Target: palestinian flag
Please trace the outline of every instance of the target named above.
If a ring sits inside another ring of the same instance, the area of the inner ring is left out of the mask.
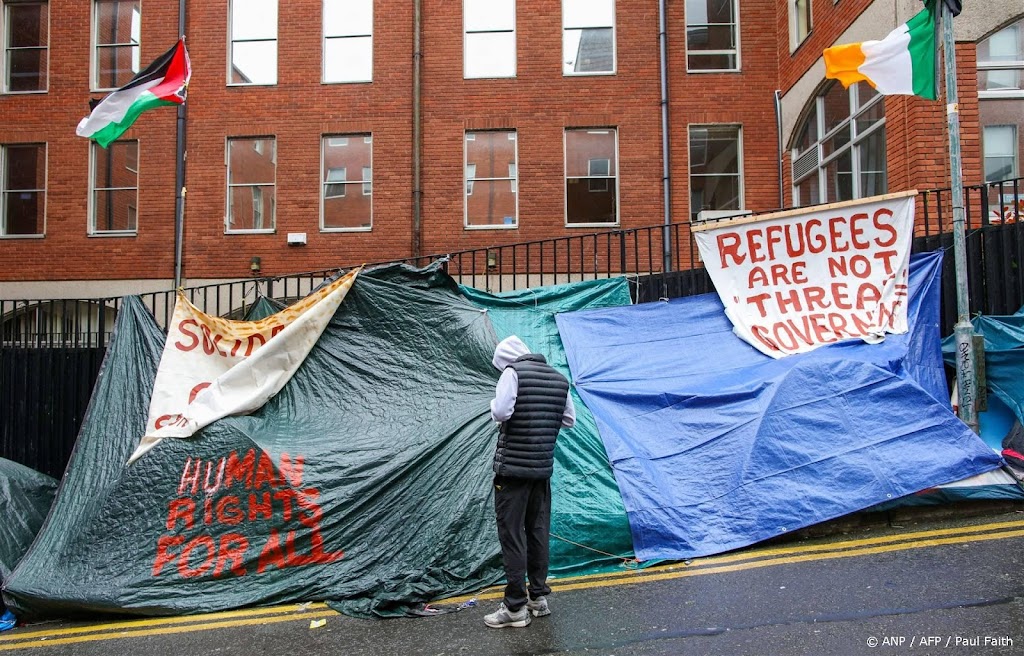
[[[935,38],[936,16],[936,0],[926,0],[926,8],[904,24],[895,29],[882,40],[840,45],[825,49],[823,55],[826,67],[825,78],[838,79],[846,88],[857,81],[866,81],[882,95],[914,95],[933,100],[937,98],[935,74],[936,52]]]
[[[127,130],[143,112],[161,106],[184,103],[191,72],[190,62],[183,40],[179,40],[174,46],[132,79],[129,83],[113,92],[93,106],[91,114],[80,122],[76,131],[77,135],[92,139],[105,148]]]

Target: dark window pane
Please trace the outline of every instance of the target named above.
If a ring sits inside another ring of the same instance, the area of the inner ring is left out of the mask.
[[[39,47],[44,47],[48,46],[47,6],[44,2],[40,4],[13,4],[7,5],[9,22],[8,43],[8,48]]]
[[[8,72],[7,89],[11,92],[24,92],[45,90],[47,86],[47,50],[43,49],[8,50]]]
[[[718,174],[739,174],[739,156],[738,145],[739,133],[737,127],[729,126],[711,126],[699,128],[690,128],[690,166],[691,174],[697,175]]]
[[[850,116],[850,92],[841,85],[837,83],[833,83],[823,96],[824,100],[824,128],[826,134],[839,125]]]
[[[137,188],[137,173],[132,166],[137,166],[138,156],[138,141],[121,141],[112,143],[107,149],[94,148],[95,162],[94,170],[95,174],[93,188],[97,189],[118,188]]]
[[[689,70],[735,70],[737,67],[736,60],[736,56],[732,54],[719,54],[709,55],[690,53],[688,57],[687,64]]]
[[[691,214],[695,217],[700,210],[731,210],[740,208],[740,185],[738,176],[721,176],[695,176],[691,178]]]
[[[729,50],[735,48],[734,31],[731,25],[704,26],[688,27],[687,32],[687,49],[692,50]]]
[[[817,112],[813,109],[808,116],[800,129],[798,138],[795,145],[798,153],[802,153],[806,151],[817,142],[818,138],[817,129]]]
[[[827,202],[834,202],[850,200],[854,199],[853,189],[852,151],[848,151],[827,165]]]
[[[617,221],[616,210],[616,193],[614,180],[585,178],[568,178],[566,182],[567,224],[609,223],[613,224]],[[607,183],[607,191],[600,191],[592,190],[592,182],[599,183],[598,188]]]
[[[26,146],[10,146],[6,148],[6,179],[3,186],[5,191],[24,190],[42,190],[45,185],[45,146],[28,145]]]
[[[6,217],[6,226],[5,235],[34,235],[43,233],[43,218],[44,196],[43,192],[13,192],[5,194],[3,201]]]

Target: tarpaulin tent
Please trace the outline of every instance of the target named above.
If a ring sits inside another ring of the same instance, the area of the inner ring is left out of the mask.
[[[914,258],[911,266],[908,334],[890,335],[878,346],[846,341],[774,361],[735,336],[716,294],[627,307],[563,314],[556,317],[578,391],[595,416],[625,502],[637,556],[642,559],[695,557],[734,549],[930,487],[999,467],[1000,458],[950,412],[940,357],[937,320],[941,253]]]
[[[633,547],[624,506],[593,416],[575,391],[571,389],[577,414],[576,424],[571,428],[562,430],[556,446],[554,472],[552,478],[551,572],[554,576],[620,569],[625,559],[633,559]],[[581,310],[628,305],[632,303],[626,278],[615,278],[492,294],[467,287],[462,288],[463,293],[476,304],[486,309],[499,339],[516,334],[535,352],[543,354],[551,365],[569,377],[570,372],[555,320],[556,314]]]
[[[10,575],[16,565],[28,549],[43,523],[53,501],[58,485],[58,481],[46,475],[7,459],[0,458],[0,585]]]
[[[496,429],[489,417],[489,403],[498,375],[490,361],[496,339],[486,315],[462,297],[452,279],[438,271],[390,267],[362,274],[303,365],[284,389],[258,412],[217,421],[189,440],[165,440],[131,466],[124,466],[144,429],[149,396],[164,337],[136,299],[126,299],[60,494],[40,536],[7,583],[4,597],[19,612],[32,616],[98,611],[155,614],[202,612],[247,605],[330,598],[338,608],[355,615],[392,614],[418,602],[477,589],[502,577],[491,498],[491,465]]]
[[[985,381],[988,390],[987,409],[978,413],[980,437],[996,452],[1002,451],[1004,438],[1024,416],[1024,315],[1019,311],[1011,316],[977,316],[971,319],[975,334],[983,336]],[[921,503],[944,503],[965,499],[1024,499],[1024,491],[1014,477],[1004,471],[993,471],[931,490],[915,499]],[[954,334],[942,340],[943,361],[953,370],[956,366],[956,342]]]

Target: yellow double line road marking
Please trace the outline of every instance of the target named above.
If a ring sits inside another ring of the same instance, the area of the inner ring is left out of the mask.
[[[557,592],[633,584],[739,571],[788,564],[872,555],[897,551],[1011,538],[1024,536],[1024,520],[961,527],[914,532],[818,544],[749,550],[744,552],[697,559],[687,564],[676,563],[643,569],[566,578],[550,582]],[[183,633],[294,621],[306,621],[338,615],[322,602],[266,608],[257,608],[198,615],[124,621],[77,627],[20,631],[0,636],[0,652],[22,649],[126,638]],[[503,592],[501,587],[492,587],[478,594],[444,599],[443,604],[457,604],[471,599],[484,600],[501,598]]]

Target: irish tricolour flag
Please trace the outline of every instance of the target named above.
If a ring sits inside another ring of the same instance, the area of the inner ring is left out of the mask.
[[[826,67],[826,78],[837,79],[846,87],[858,81],[866,81],[883,95],[916,95],[933,100],[937,98],[935,75],[936,56],[935,47],[935,0],[926,0],[926,8],[881,40],[835,46],[824,50],[823,54]]]
[[[127,130],[144,111],[165,105],[182,104],[185,100],[187,87],[191,73],[189,58],[183,40],[179,40],[175,45],[124,86],[111,93],[96,105],[89,116],[81,120],[75,132],[80,136],[90,138],[105,148]]]

